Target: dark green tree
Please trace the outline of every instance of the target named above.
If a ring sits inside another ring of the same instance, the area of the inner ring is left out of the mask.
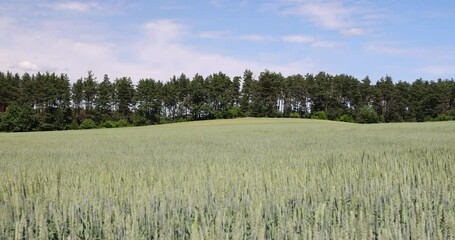
[[[190,113],[190,84],[190,80],[186,75],[182,73],[176,80],[175,85],[176,83],[176,92],[178,100],[177,101],[177,112],[178,118],[184,118],[186,119]]]
[[[374,86],[371,85],[371,81],[367,75],[359,84],[360,99],[358,105],[358,107],[367,106],[372,106],[375,98],[374,90]]]
[[[386,116],[388,113],[390,107],[389,105],[393,95],[394,91],[394,87],[395,87],[391,77],[389,76],[384,77],[386,78],[381,78],[376,84],[376,95],[375,102],[374,104],[378,112],[381,116],[381,118],[388,122]]]
[[[122,118],[126,118],[129,119],[132,111],[132,107],[135,105],[134,98],[135,90],[132,81],[129,77],[123,77],[116,80],[114,85],[115,89],[115,97],[114,101],[116,105],[118,113],[119,113]]]
[[[282,91],[282,87],[281,86],[284,81],[284,77],[279,73],[271,72],[267,70],[260,74],[258,79],[257,86],[257,93],[255,101],[254,99],[255,104],[253,106],[253,116],[262,117],[274,117],[278,116],[278,101],[281,97]]]
[[[240,101],[239,100],[241,110],[243,115],[246,116],[251,116],[252,110],[252,104],[255,92],[256,92],[256,80],[253,79],[253,74],[250,70],[246,70],[244,73],[243,78]]]
[[[115,96],[114,87],[109,78],[107,74],[105,74],[103,80],[98,86],[97,96],[95,100],[96,112],[97,117],[96,118],[98,122],[105,122],[109,120],[111,120],[111,114],[113,102],[113,97]]]
[[[85,111],[90,114],[91,114],[93,109],[94,109],[95,101],[97,97],[98,89],[98,84],[94,75],[90,70],[87,77],[83,79],[83,98],[85,105]]]
[[[425,119],[425,101],[428,95],[429,83],[428,81],[424,81],[421,79],[417,79],[411,84],[409,100],[410,111],[415,120],[419,122],[423,122]]]
[[[323,111],[327,113],[331,105],[334,101],[336,94],[334,93],[335,87],[333,79],[333,76],[329,74],[324,72],[319,72],[316,76],[308,78],[310,83],[310,92],[312,104],[312,108],[311,111],[314,112]]]
[[[193,78],[190,84],[190,100],[192,117],[194,120],[198,120],[207,118],[208,114],[207,98],[207,92],[208,90],[205,83],[203,76],[196,74]]]
[[[219,72],[208,76],[205,81],[208,88],[207,102],[209,107],[209,118],[224,118],[226,115],[228,110],[231,105],[232,107],[234,101],[231,88],[232,86],[232,82],[229,77],[225,73]]]
[[[179,95],[178,91],[179,89],[177,86],[177,79],[174,75],[170,80],[171,81],[166,82],[163,86],[162,96],[164,109],[163,110],[163,114],[166,118],[170,118],[172,121],[176,120],[177,116],[178,107],[179,99]]]
[[[72,99],[73,107],[76,111],[77,112],[81,110],[82,109],[82,105],[84,98],[84,86],[83,81],[82,79],[78,79],[72,86]]]
[[[411,121],[413,120],[413,116],[410,110],[410,106],[409,99],[411,86],[409,83],[400,81],[396,84],[390,100],[388,104],[388,110],[385,117],[385,122],[394,122]]]
[[[159,123],[162,103],[161,92],[161,83],[156,81],[152,79],[143,79],[138,82],[136,90],[135,99],[136,104],[137,102],[137,109],[135,113],[134,121],[135,125],[146,125]]]
[[[10,72],[4,73],[0,72],[0,112],[4,112],[6,109],[8,105],[15,101],[17,101],[20,95],[20,91],[19,84],[20,78],[18,74],[14,74]]]

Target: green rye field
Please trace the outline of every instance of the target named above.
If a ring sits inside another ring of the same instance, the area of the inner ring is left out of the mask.
[[[203,121],[134,128],[0,134],[0,239],[455,239],[455,122],[362,125],[327,121],[292,119],[248,119]]]

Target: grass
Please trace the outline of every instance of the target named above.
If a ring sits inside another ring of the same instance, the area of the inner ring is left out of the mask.
[[[326,121],[294,119],[247,119],[192,122],[145,127],[54,132],[10,133],[0,135],[0,239],[79,239],[360,239],[455,239],[455,125],[451,122],[362,125]]]

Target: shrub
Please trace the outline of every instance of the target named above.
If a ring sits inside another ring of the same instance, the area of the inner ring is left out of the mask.
[[[29,106],[24,106],[13,104],[7,108],[5,113],[1,116],[0,127],[0,131],[13,132],[24,132],[31,131],[35,127],[37,123],[34,110]]]
[[[300,118],[300,114],[296,112],[291,112],[293,113],[290,113],[289,117],[292,118]]]
[[[135,112],[135,114],[133,114],[132,118],[132,122],[134,126],[140,126],[149,125],[150,123],[150,121],[145,117],[138,112]]]
[[[187,119],[184,117],[182,117],[175,120],[176,123],[187,122]]]
[[[116,122],[115,123],[115,127],[119,128],[124,127],[130,126],[129,125],[128,120],[126,119],[121,119]]]
[[[449,111],[448,115],[450,115],[454,120],[455,118],[455,109],[453,109]]]
[[[453,120],[453,117],[449,115],[445,114],[442,114],[438,115],[435,119],[434,117],[434,121],[448,121]]]
[[[340,116],[335,120],[339,121],[344,122],[354,122],[354,121],[351,116],[347,114],[344,114]]]
[[[79,125],[78,125],[77,121],[73,120],[75,121],[73,121],[67,126],[67,130],[75,130],[79,129]]]
[[[326,112],[322,111],[316,111],[318,112],[314,112],[311,117],[313,119],[327,120],[327,116]]]
[[[49,131],[56,130],[52,124],[43,122],[40,122],[38,129],[40,131]]]
[[[105,122],[103,122],[100,126],[103,128],[115,128],[116,126],[115,127],[115,122],[114,122],[110,120],[109,120]]]
[[[228,109],[226,114],[225,118],[229,118],[228,119],[240,117],[242,112],[241,111],[240,107],[238,106],[233,106],[233,107]]]
[[[358,112],[357,117],[356,119],[358,123],[379,123],[381,118],[380,117],[378,113],[371,107],[367,106],[363,106],[365,107],[360,108]]]
[[[327,113],[326,112],[327,116],[327,119],[330,120],[337,120],[338,122],[339,117],[343,115],[344,114],[345,114],[343,109],[339,108],[335,108],[333,109],[329,109]]]
[[[96,128],[96,123],[91,119],[86,119],[80,124],[80,128],[83,129],[91,129]]]

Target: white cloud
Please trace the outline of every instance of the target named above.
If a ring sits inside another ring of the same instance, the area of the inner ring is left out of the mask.
[[[281,40],[285,42],[300,43],[309,43],[314,42],[314,38],[310,36],[302,35],[289,35],[281,37]]]
[[[339,45],[337,42],[322,40],[317,39],[311,36],[303,35],[287,35],[282,37],[281,36],[281,40],[285,42],[294,43],[298,43],[309,44],[313,47],[334,47]]]
[[[350,10],[343,6],[340,2],[336,1],[330,2],[323,2],[319,1],[315,2],[309,1],[298,1],[298,4],[295,8],[286,10],[287,13],[292,14],[296,14],[304,16],[308,18],[312,22],[323,27],[330,29],[338,29],[342,28],[347,25],[347,18],[350,14]]]
[[[46,71],[67,73],[72,79],[76,79],[84,75],[88,70],[92,70],[96,73],[102,74],[107,73],[122,74],[122,68],[123,64],[119,64],[118,57],[115,55],[117,51],[115,47],[106,42],[91,42],[83,41],[76,36],[78,35],[68,36],[59,34],[52,29],[27,27],[16,24],[5,30],[10,37],[8,38],[0,38],[0,44],[1,48],[0,55],[0,66],[9,66],[16,71],[22,72],[29,71]]]
[[[57,10],[63,10],[74,11],[85,12],[98,7],[98,4],[93,2],[88,3],[73,1],[66,1],[68,2],[64,2],[56,3],[50,6],[52,9]]]
[[[210,39],[217,39],[226,37],[228,33],[227,31],[206,31],[208,32],[203,32],[199,33],[199,37],[201,38]]]
[[[365,28],[370,27],[378,20],[382,18],[382,16],[377,9],[357,1],[337,0],[279,0],[274,4],[276,9],[280,9],[281,14],[299,16],[315,25],[325,29],[338,31],[340,33],[347,36],[354,36],[366,34]]]
[[[364,45],[365,50],[376,53],[381,54],[396,56],[409,56],[414,54],[417,53],[408,48],[400,47],[397,46],[397,43],[390,42],[376,41],[374,42],[370,42]]]
[[[142,34],[122,43],[117,45],[111,43],[107,34],[102,38],[90,38],[89,34],[98,35],[97,31],[89,32],[79,31],[72,35],[61,34],[59,30],[41,27],[36,28],[15,24],[6,28],[2,32],[8,34],[9,38],[0,38],[0,66],[11,66],[12,70],[20,72],[31,71],[47,71],[61,73],[67,73],[72,81],[86,75],[88,70],[92,70],[98,77],[107,74],[113,79],[124,76],[129,76],[135,81],[144,78],[153,78],[159,80],[167,80],[173,75],[184,73],[190,76],[199,73],[206,76],[215,72],[223,71],[231,76],[242,75],[245,69],[250,69],[255,72],[259,72],[268,69],[286,74],[293,74],[303,71],[319,71],[314,61],[305,58],[297,61],[281,58],[279,62],[275,59],[263,58],[259,55],[247,59],[213,52],[185,43],[185,39],[189,37],[189,30],[187,26],[177,21],[167,19],[161,19],[148,22],[140,27]]]
[[[341,29],[340,32],[342,35],[349,36],[357,36],[364,35],[367,33],[361,28],[350,28],[348,29]]]
[[[41,69],[38,65],[33,63],[29,61],[21,61],[19,62],[12,67],[15,68],[25,71],[40,71]]]
[[[245,69],[250,69],[254,71],[261,71],[267,68],[279,71],[289,71],[290,69],[286,64],[282,65],[275,65],[255,60],[251,61],[234,57],[213,53],[207,52],[201,49],[195,48],[177,41],[154,41],[154,36],[163,30],[160,28],[149,28],[146,35],[149,37],[139,42],[135,43],[135,49],[141,67],[148,70],[144,74],[149,75],[162,80],[166,80],[173,75],[184,73],[190,76],[198,73],[206,75],[216,72],[222,71],[230,75],[241,75]],[[181,32],[186,30],[184,25],[173,22],[171,27],[167,27],[167,35],[175,36]],[[269,37],[258,35],[249,35],[242,40],[261,41]],[[306,63],[291,63],[294,65],[309,68]],[[155,26],[157,21],[153,21],[147,24]],[[297,68],[293,70],[297,71]]]
[[[161,19],[159,20],[151,21],[147,23],[143,26],[149,38],[149,40],[161,42],[168,41],[173,41],[177,40],[186,33],[185,30],[185,26],[178,22],[174,20],[166,19]]]
[[[275,39],[272,36],[256,34],[247,34],[249,35],[244,35],[237,37],[238,40],[253,41],[257,42],[264,41],[270,41]]]
[[[318,47],[331,48],[336,47],[340,45],[338,42],[330,41],[314,41],[312,44],[313,47]]]

